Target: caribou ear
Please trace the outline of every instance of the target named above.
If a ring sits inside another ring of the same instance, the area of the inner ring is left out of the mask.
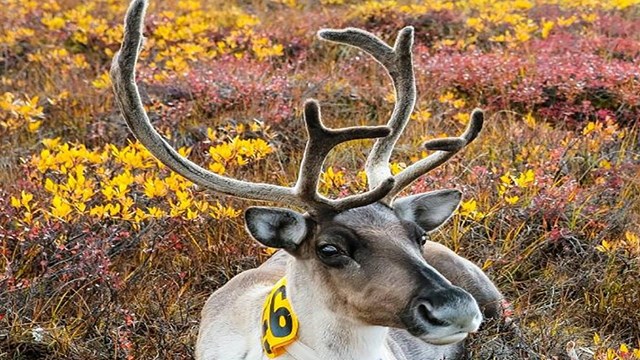
[[[461,199],[461,192],[453,189],[448,189],[429,192],[400,198],[393,202],[393,206],[394,210],[399,217],[405,220],[414,222],[420,226],[426,231],[432,231],[436,229],[449,219],[453,213],[459,206]]]
[[[308,231],[307,220],[303,215],[289,209],[268,207],[250,207],[245,212],[245,220],[246,228],[252,237],[262,244],[268,247],[283,249],[294,252],[306,237]]]

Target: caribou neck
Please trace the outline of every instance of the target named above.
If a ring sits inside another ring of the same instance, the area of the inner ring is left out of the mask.
[[[319,358],[330,360],[396,360],[388,349],[386,343],[389,329],[385,327],[362,324],[344,315],[338,314],[330,307],[332,295],[323,286],[313,286],[316,282],[308,276],[309,272],[301,261],[291,261],[288,266],[286,274],[288,281],[287,295],[299,320],[299,332],[298,341],[315,351]]]

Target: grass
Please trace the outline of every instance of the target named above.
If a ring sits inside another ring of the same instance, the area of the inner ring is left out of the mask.
[[[640,60],[640,5],[634,1],[405,2],[321,1],[317,4],[282,1],[246,1],[224,6],[212,1],[172,0],[152,3],[145,27],[147,39],[139,68],[139,84],[154,125],[191,159],[217,172],[238,178],[281,184],[293,184],[305,143],[300,110],[305,98],[319,98],[327,124],[337,127],[385,123],[393,105],[391,84],[378,65],[359,52],[318,41],[314,32],[323,27],[360,26],[391,41],[401,27],[412,24],[416,29],[415,58],[419,97],[414,115],[392,159],[397,170],[427,155],[419,146],[426,139],[461,133],[471,109],[482,106],[487,112],[486,126],[478,139],[453,160],[413,184],[407,194],[453,186],[464,191],[464,204],[451,221],[433,237],[484,268],[513,306],[512,323],[491,322],[469,340],[470,359],[640,359],[640,172],[640,83],[636,66]],[[204,192],[157,163],[131,136],[116,110],[106,72],[120,39],[126,1],[8,1],[0,18],[0,168],[0,359],[131,359],[192,357],[201,309],[207,297],[237,273],[262,263],[269,255],[245,234],[240,212],[254,203]],[[339,147],[330,156],[319,188],[333,198],[364,189],[359,172],[371,143],[364,141]]]

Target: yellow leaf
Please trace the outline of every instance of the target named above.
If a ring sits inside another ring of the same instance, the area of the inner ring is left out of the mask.
[[[198,215],[198,211],[195,211],[190,208],[188,210],[187,208],[187,213],[186,218],[187,220],[191,220],[196,219]]]
[[[432,113],[430,111],[426,110],[422,110],[415,112],[411,117],[412,120],[420,122],[426,122],[432,117]]]
[[[530,128],[532,128],[532,129],[536,127],[536,120],[533,116],[532,113],[528,113],[523,119],[526,125]]]
[[[628,244],[636,244],[640,243],[640,238],[636,234],[629,231],[626,231],[625,234],[625,238]]]
[[[619,353],[620,351],[621,355],[627,355],[629,352],[629,350],[626,344],[622,343],[619,348]]]
[[[507,196],[506,195],[505,200],[507,203],[512,205],[518,202],[519,198],[518,196]]]
[[[74,204],[76,209],[80,212],[83,213],[86,209],[86,204],[81,202],[79,203]]]
[[[31,120],[33,121],[29,121],[27,125],[27,130],[32,133],[36,132],[40,127],[42,123],[42,121],[38,120]]]
[[[398,163],[394,162],[390,164],[390,170],[392,174],[392,175],[396,175],[401,172],[405,167],[406,169],[406,164],[401,162],[402,163]]]
[[[594,122],[588,122],[584,129],[583,128],[583,132],[582,130],[583,135],[587,135],[592,132],[596,129],[596,123]]]
[[[105,209],[104,206],[100,205],[99,205],[92,207],[89,213],[92,216],[99,217],[97,218],[101,218],[103,217],[105,213]]]
[[[476,200],[470,199],[472,200],[464,201],[462,202],[460,208],[460,213],[467,214],[477,210],[477,204]]]
[[[226,169],[225,169],[224,165],[221,164],[217,162],[214,162],[209,165],[209,169],[217,174],[222,175],[224,174]]]
[[[236,158],[236,163],[237,161],[238,166],[242,166],[247,164],[248,162],[242,156],[238,155]]]
[[[108,211],[109,215],[114,216],[120,213],[121,207],[119,203],[115,203],[117,204],[107,204],[105,208]]]
[[[269,256],[273,255],[274,253],[278,251],[278,249],[274,248],[267,247],[263,249],[264,253]]]
[[[464,99],[457,99],[453,101],[452,104],[455,107],[453,108],[459,109],[464,107],[466,103]],[[466,119],[466,116],[465,117]]]
[[[458,114],[454,115],[454,119],[455,119],[461,124],[465,125],[468,123],[469,119],[469,115],[465,113],[456,113]]]
[[[545,21],[542,23],[542,27],[541,34],[542,39],[546,39],[549,35],[555,24],[553,21]]]
[[[440,103],[444,103],[452,101],[454,98],[454,94],[451,92],[446,92],[445,94],[441,95],[438,99],[438,100]]]
[[[68,215],[71,213],[72,209],[68,202],[61,197],[56,194],[52,200],[51,207],[51,212],[53,216],[59,218],[63,220],[67,220]]]
[[[511,181],[511,176],[510,172],[507,172],[499,178],[503,184],[508,185],[510,185],[512,180]]]
[[[602,240],[601,245],[596,246],[596,249],[601,252],[606,253],[611,252],[614,248],[614,244],[606,240]]]
[[[611,164],[608,160],[604,159],[603,159],[598,163],[599,167],[604,169],[607,170],[611,169]]]
[[[44,17],[41,21],[49,30],[53,30],[54,31],[59,30],[63,28],[65,24],[65,20],[61,17]]]
[[[23,206],[28,209],[30,209],[30,205],[29,204],[32,199],[33,199],[33,195],[29,193],[28,193],[23,190],[21,193],[21,197],[20,201]]]
[[[515,184],[519,187],[524,188],[528,187],[530,185],[534,182],[535,178],[535,174],[533,170],[529,169],[519,175],[518,178],[514,179]]]
[[[482,270],[486,270],[494,264],[494,261],[492,259],[488,259],[483,263]]]

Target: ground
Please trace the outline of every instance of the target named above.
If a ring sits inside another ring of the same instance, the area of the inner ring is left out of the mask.
[[[359,51],[320,41],[315,34],[321,28],[361,27],[391,42],[404,25],[415,26],[414,58],[419,96],[413,118],[392,157],[393,173],[429,154],[420,147],[425,140],[462,133],[473,107],[486,110],[485,126],[479,138],[449,162],[415,182],[406,194],[453,186],[464,192],[463,204],[451,221],[432,237],[483,268],[512,303],[511,326],[499,321],[488,324],[469,341],[470,359],[640,359],[640,159],[639,151],[640,87],[640,2],[633,0],[403,1],[293,0],[267,1],[168,0],[151,2],[144,29],[146,40],[137,71],[143,99],[154,125],[185,155],[215,172],[240,179],[292,185],[306,139],[300,116],[306,98],[319,99],[326,123],[335,127],[384,124],[394,103],[392,87],[379,65]],[[203,191],[159,164],[132,138],[114,103],[107,68],[121,41],[126,0],[5,1],[0,19],[0,289],[0,358],[131,359],[192,357],[201,309],[208,295],[240,271],[259,265],[271,253],[250,240],[243,228],[242,210],[257,203],[234,199]],[[334,198],[364,190],[363,163],[372,142],[361,141],[337,148],[328,159],[319,189]]]

